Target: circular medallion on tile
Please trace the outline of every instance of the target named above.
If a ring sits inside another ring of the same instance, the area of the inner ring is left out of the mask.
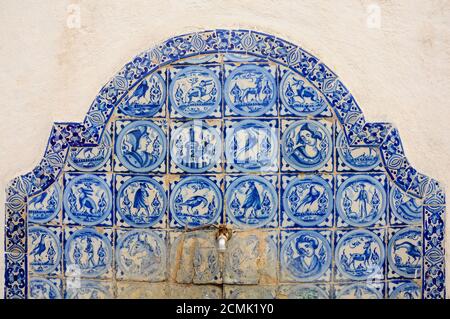
[[[48,274],[57,269],[60,264],[62,254],[61,249],[61,243],[57,236],[53,231],[53,229],[39,226],[33,226],[28,229],[28,262],[31,272],[38,274]]]
[[[301,76],[291,71],[287,71],[284,75],[281,81],[280,88],[280,94],[281,100],[288,110],[294,114],[300,116],[314,116],[326,109],[327,105],[323,97]]]
[[[260,176],[242,176],[233,181],[228,187],[225,195],[227,206],[227,216],[237,225],[244,228],[253,227],[261,227],[272,221],[278,209],[278,203],[277,194],[272,182]]]
[[[320,169],[328,162],[331,157],[333,148],[332,141],[330,133],[326,127],[318,121],[308,120],[300,120],[290,125],[283,134],[281,147],[283,157],[287,163],[297,170],[306,172]]]
[[[48,189],[41,193],[29,199],[28,204],[28,217],[29,221],[35,223],[44,224],[54,219],[58,214],[61,208],[61,188],[57,183],[53,183]]]
[[[216,184],[208,178],[200,176],[190,176],[183,179],[176,184],[171,193],[170,202],[170,209],[172,217],[182,226],[193,227],[210,224],[216,222],[222,210],[222,197],[221,192]]]
[[[300,284],[298,285],[281,285],[279,289],[279,294],[286,297],[288,299],[329,299],[327,292],[321,287],[316,285],[310,284]]]
[[[396,273],[407,278],[417,278],[421,276],[422,262],[422,233],[420,228],[412,227],[408,227],[400,230],[393,235],[388,244],[388,260],[390,265]]]
[[[333,207],[333,192],[331,187],[327,181],[318,176],[309,175],[308,177],[296,177],[287,186],[282,196],[283,206],[289,217],[296,223],[302,226],[314,226],[319,224],[325,220],[331,214]]]
[[[137,176],[126,180],[117,193],[116,204],[116,208],[121,216],[128,225],[135,227],[150,227],[154,225],[163,218],[167,207],[167,197],[162,185],[152,178],[144,176]]]
[[[400,284],[399,284],[392,292],[389,297],[391,299],[421,299],[421,289],[417,283],[413,282],[405,282]]]
[[[276,164],[278,155],[278,140],[276,132],[276,128],[271,127],[268,122],[256,120],[244,120],[236,124],[227,132],[226,141],[226,146],[225,150],[227,163],[233,166],[240,171],[245,172],[258,172],[272,170],[277,168]]]
[[[33,278],[33,277],[29,279],[28,288],[28,299],[61,299],[61,293],[57,286],[51,281],[47,279],[41,278]]]
[[[379,291],[369,283],[356,283],[347,286],[347,287],[341,289],[336,295],[336,299],[383,299],[383,297]]]
[[[368,171],[373,169],[378,166],[381,160],[377,152],[374,148],[366,147],[349,147],[347,139],[345,135],[342,130],[337,139],[337,151],[340,157],[347,166],[352,169],[356,171]]]
[[[107,272],[110,269],[112,260],[112,250],[110,242],[108,238],[93,229],[87,228],[76,230],[67,240],[65,246],[65,255],[66,275],[71,277],[82,276],[91,278],[100,276]]]
[[[79,286],[75,285],[66,287],[66,299],[78,299],[82,300],[87,299],[113,299],[113,296],[107,285],[110,283],[105,281],[87,280],[82,280],[78,282]],[[75,278],[71,280],[76,280]]]
[[[92,175],[79,175],[68,182],[64,191],[64,207],[65,211],[72,220],[82,225],[96,225],[104,221],[111,212],[112,204],[112,197],[110,188],[102,178],[96,175]]]
[[[70,148],[69,152],[68,161],[74,169],[81,171],[95,171],[101,169],[105,164],[111,157],[111,148],[112,144],[110,134],[107,130],[103,134],[101,141],[98,146],[94,147],[78,147]]]
[[[367,279],[383,271],[385,252],[384,245],[381,239],[371,231],[361,229],[348,232],[339,240],[335,249],[335,260],[337,268],[345,277],[356,280],[362,280]]]
[[[245,116],[259,116],[265,113],[271,109],[275,103],[276,99],[276,86],[274,76],[263,67],[255,65],[241,65],[232,71],[228,76],[225,83],[225,100],[227,104],[235,113]]]
[[[124,104],[119,104],[120,110],[126,115],[134,117],[151,117],[160,111],[165,102],[166,94],[166,87],[164,79],[157,73],[153,73],[153,74],[141,81],[134,91],[129,96]]]
[[[185,123],[179,127],[171,134],[170,149],[171,158],[175,163],[179,167],[183,170],[190,173],[197,173],[206,171],[218,164],[222,150],[222,141],[219,131],[204,122],[199,122],[198,120]]]
[[[202,118],[207,116],[214,112],[219,107],[221,100],[221,87],[219,79],[213,71],[205,67],[195,66],[185,68],[176,75],[171,84],[169,89],[171,106],[179,113],[183,116],[189,118]]]
[[[115,149],[116,154],[120,162],[130,171],[142,173],[151,171],[158,167],[165,159],[167,143],[166,141],[166,137],[161,128],[151,121],[135,121],[125,126],[120,132],[117,138]]]
[[[297,280],[304,281],[312,281],[320,277],[330,268],[332,256],[331,255],[331,248],[327,239],[321,234],[315,231],[296,231],[285,240],[281,248],[281,267],[285,269],[291,276]]]
[[[368,175],[356,175],[347,179],[339,186],[336,197],[336,207],[339,215],[344,221],[350,225],[357,227],[369,226],[375,224],[381,217],[386,210],[387,200],[386,192],[382,184],[373,177]]]
[[[164,275],[166,259],[166,251],[163,240],[159,237],[157,233],[147,230],[133,230],[120,235],[119,236],[116,251],[116,260],[120,271],[123,272],[127,279],[146,280],[158,281],[164,279]]]
[[[398,219],[403,222],[409,224],[417,224],[422,223],[423,213],[423,208],[421,204],[420,200],[416,199],[402,191],[396,186],[392,186],[390,193],[390,206],[391,210]]]

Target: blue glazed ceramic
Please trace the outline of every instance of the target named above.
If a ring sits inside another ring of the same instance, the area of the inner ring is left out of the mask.
[[[68,182],[65,188],[64,195],[64,210],[73,221],[82,225],[95,225],[100,223],[106,219],[111,214],[112,204],[112,196],[110,186],[104,181],[100,175],[86,174],[77,176]]]
[[[116,209],[124,220],[128,224],[134,227],[149,227],[155,224],[162,219],[166,211],[168,204],[168,200],[165,192],[163,186],[153,179],[146,176],[137,176],[129,179],[121,186],[117,194],[116,203]]]
[[[125,104],[120,106],[120,110],[125,114],[129,116],[146,118],[144,117],[152,117],[161,110],[166,98],[166,88],[165,81],[159,73],[153,73],[152,75],[142,81],[128,98]]]
[[[93,172],[101,169],[111,158],[112,141],[109,132],[105,132],[102,139],[100,144],[96,147],[80,148],[74,148],[69,151],[68,161],[76,170],[81,171]]]
[[[167,148],[166,136],[159,126],[150,121],[134,121],[123,128],[117,137],[115,144],[115,151],[119,160],[125,167],[131,171],[140,173],[149,172],[159,166],[165,159]]]
[[[152,281],[158,281],[163,280],[165,276],[166,250],[164,242],[157,234],[148,230],[133,230],[120,235],[119,237],[116,249],[116,261],[119,269],[124,275],[128,279]]]
[[[66,275],[73,277],[80,276],[90,278],[101,276],[110,269],[113,257],[111,243],[106,237],[95,230],[90,228],[83,228],[74,232],[67,240],[65,246],[65,261]]]
[[[327,181],[318,176],[309,176],[311,177],[300,178],[296,178],[291,181],[286,188],[282,196],[283,205],[289,217],[301,226],[314,226],[318,225],[326,219],[331,214],[334,204],[333,197],[333,190]]]
[[[82,298],[87,299],[136,297],[193,298],[200,297],[279,298],[405,298],[445,299],[445,194],[441,183],[417,171],[406,157],[399,132],[391,123],[368,123],[356,99],[335,72],[305,50],[278,37],[250,30],[208,30],[174,37],[136,56],[100,89],[82,123],[54,122],[43,157],[32,170],[13,179],[7,186],[5,212],[5,298]],[[218,230],[224,226],[232,230],[224,252],[218,245]]]
[[[374,148],[364,147],[350,147],[347,141],[343,132],[342,132],[337,136],[336,148],[339,155],[347,166],[356,171],[369,171],[373,169],[378,166],[381,160],[377,152]]]
[[[378,274],[383,271],[385,254],[384,244],[376,234],[368,230],[358,229],[346,233],[337,243],[335,250],[335,262],[338,269],[346,278],[357,280],[363,280],[368,279]]]
[[[283,134],[281,144],[283,158],[295,169],[306,172],[318,170],[326,164],[332,155],[333,145],[330,132],[319,122],[308,120],[302,120],[291,124]]]
[[[395,216],[402,222],[408,224],[420,224],[422,220],[423,216],[422,214],[423,208],[419,200],[402,192],[401,190],[394,186],[390,191],[390,206],[391,210]]]
[[[28,212],[29,220],[34,223],[44,224],[49,222],[55,218],[58,214],[62,206],[61,201],[61,190],[59,185],[55,183],[44,192],[30,199],[28,206]]]
[[[336,194],[336,209],[342,219],[350,225],[359,227],[372,225],[381,218],[382,214],[385,213],[387,202],[387,196],[384,187],[374,177],[367,175],[356,175],[347,179],[340,185]]]
[[[388,244],[388,256],[389,264],[396,273],[406,278],[417,278],[421,276],[422,262],[421,264],[422,256],[422,249],[421,228],[411,227],[399,230],[390,240]]]
[[[341,290],[336,294],[336,299],[382,299],[383,297],[381,293],[374,287],[370,284],[364,283],[356,283],[347,286]]]
[[[205,67],[197,66],[192,66],[184,69],[176,75],[171,84],[169,91],[171,104],[176,111],[186,118],[202,118],[207,116],[214,112],[219,106],[221,99],[221,87],[219,79],[214,73],[214,72]]]
[[[278,198],[275,189],[270,181],[260,176],[242,176],[233,181],[228,187],[225,195],[227,206],[227,215],[232,222],[243,228],[256,227],[262,227],[274,219],[278,209]]]
[[[277,168],[278,148],[278,140],[275,128],[270,126],[267,122],[256,120],[244,120],[235,124],[227,133],[225,145],[225,151],[227,164],[232,165],[240,171],[245,172],[257,172],[272,171]]]
[[[330,268],[332,257],[331,246],[327,239],[320,233],[315,231],[305,231],[301,230],[294,233],[288,237],[281,247],[281,265],[285,270],[294,280],[303,281],[312,281],[322,276]]]
[[[208,170],[218,163],[222,152],[222,140],[219,131],[216,129],[203,122],[193,121],[183,124],[171,134],[170,149],[171,158],[179,168],[186,172],[193,173],[200,173]]]
[[[312,116],[320,114],[322,111],[326,109],[327,105],[324,98],[320,94],[312,85],[308,84],[308,81],[299,75],[291,71],[287,71],[283,76],[280,86],[280,95],[282,103],[284,104],[289,111],[298,116]]]
[[[397,286],[391,294],[389,299],[420,299],[421,297],[421,292],[420,287],[417,283],[413,282],[404,282]]]
[[[222,195],[220,190],[216,184],[208,178],[199,176],[192,176],[190,177],[186,177],[176,184],[171,193],[170,204],[170,208],[172,216],[180,225],[188,227],[196,227],[217,222],[222,209]]]
[[[42,275],[49,274],[59,268],[62,255],[61,248],[61,242],[58,235],[53,233],[54,229],[38,226],[29,227],[28,234],[29,264],[30,269],[33,273]]]
[[[225,100],[228,106],[236,113],[243,116],[259,116],[270,110],[276,101],[276,86],[274,76],[271,74],[263,67],[255,65],[242,65],[233,70],[227,77],[225,84]]]
[[[41,278],[30,278],[29,289],[29,299],[61,299],[61,293],[57,286],[54,283],[47,279]]]

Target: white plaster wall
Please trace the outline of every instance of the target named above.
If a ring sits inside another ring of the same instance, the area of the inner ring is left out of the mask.
[[[391,121],[399,128],[408,157],[417,169],[450,186],[450,2],[445,0],[424,1],[420,0],[350,0],[340,1],[326,0],[292,1],[261,0],[257,1],[239,0],[212,1],[200,0],[150,0],[57,0],[0,0],[0,131],[0,203],[4,202],[4,188],[10,179],[31,169],[37,164],[44,150],[52,123],[56,121],[81,121],[97,92],[107,80],[136,54],[174,35],[210,28],[251,28],[273,34],[296,43],[320,58],[342,78],[359,103],[369,121]],[[79,5],[81,16],[81,28],[67,28],[68,10],[70,3]],[[381,9],[381,28],[368,28],[368,7],[376,3]],[[0,289],[3,294],[3,260],[0,260]],[[4,224],[4,215],[2,210],[0,225]]]

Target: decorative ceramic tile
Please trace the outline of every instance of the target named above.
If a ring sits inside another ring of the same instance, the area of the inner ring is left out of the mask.
[[[239,121],[235,120],[229,121],[225,121],[225,146],[226,168],[226,172],[274,172],[278,171],[278,120],[247,120]]]
[[[325,298],[352,299],[356,298],[431,299],[445,298],[445,265],[444,234],[445,194],[440,182],[417,171],[406,158],[399,132],[391,123],[368,123],[356,99],[335,72],[302,48],[271,35],[249,30],[222,30],[191,33],[172,38],[138,55],[123,67],[98,93],[82,123],[54,123],[43,157],[32,170],[12,180],[6,187],[5,220],[5,298],[79,298],[86,299],[109,298]]]
[[[57,183],[55,183],[45,191],[31,198],[28,203],[28,218],[29,222],[40,224],[56,224],[60,223],[61,212],[62,206],[62,191],[60,185]]]
[[[249,228],[276,227],[278,223],[278,200],[277,187],[272,186],[278,184],[278,179],[276,175],[263,175],[259,176],[251,175],[237,176],[227,175],[225,186],[227,190],[225,196],[227,218],[226,216],[226,222],[239,228]]]
[[[65,185],[63,197],[64,217],[63,222],[69,224],[76,224],[88,226],[101,225],[112,225],[112,212],[113,200],[111,184],[112,184],[111,175],[101,174],[66,174],[64,182]]]
[[[67,278],[66,283],[66,290],[65,299],[112,299],[114,296],[114,290],[112,282],[108,281],[89,280],[79,279]]]
[[[28,228],[28,261],[29,265],[28,265],[30,273],[34,275],[58,275],[61,271],[62,250],[61,229],[57,227],[52,227],[32,226]]]
[[[141,120],[139,121],[116,121],[116,126],[115,130],[116,136],[115,141],[114,166],[114,170],[118,172],[128,171],[138,173],[159,172],[166,172],[166,166],[167,141],[166,126],[166,122],[162,120],[156,122],[154,121]]]
[[[293,171],[301,172],[324,171],[331,172],[333,168],[333,126],[331,122],[322,120],[281,120],[281,145],[282,171],[288,172]]]
[[[177,283],[214,284],[222,283],[222,278],[223,260],[215,246],[215,234],[212,232],[196,231],[191,233],[175,232],[170,232],[170,276],[173,281]]]
[[[311,231],[301,230],[297,231],[281,232],[281,239],[280,264],[280,280],[283,282],[300,282],[323,281],[330,280],[331,274],[332,251],[331,248],[332,235],[331,231]]]
[[[323,96],[311,85],[308,82],[304,77],[286,68],[280,67],[280,77],[281,79],[279,89],[279,94],[281,102],[280,116],[298,116],[302,117],[313,116],[326,116],[331,117],[332,115]]]
[[[71,148],[68,158],[68,164],[67,171],[98,172],[104,172],[111,171],[111,167],[112,141],[112,136],[110,131],[105,131],[103,136],[98,146],[94,147],[77,147]]]
[[[335,201],[337,216],[337,227],[364,227],[386,225],[386,213],[388,205],[387,186],[386,177],[383,175],[372,175],[366,174],[350,175],[344,174],[337,177],[337,188]]]
[[[389,268],[389,277],[394,278],[420,278],[422,274],[422,262],[423,258],[422,247],[422,229],[418,227],[406,227],[408,228],[389,229],[389,240],[387,248],[387,253]]]
[[[156,282],[165,280],[166,276],[167,252],[165,233],[157,231],[152,231],[144,229],[139,229],[128,231],[117,231],[117,242],[115,246],[116,258],[116,278],[123,280],[131,280]]]
[[[357,229],[349,231],[337,231],[335,237],[335,243],[334,260],[336,267],[335,280],[354,280],[358,281],[377,280],[383,280],[385,276],[386,249],[385,244],[385,229]]]
[[[263,116],[277,116],[277,97],[276,68],[265,64],[242,64],[238,66],[232,65],[225,65],[225,76],[226,78],[224,86],[225,112],[225,116],[248,116],[252,117]]]
[[[376,148],[368,147],[350,147],[346,137],[344,131],[340,130],[337,136],[336,145],[336,170],[340,172],[355,172],[378,171],[382,170],[381,159]]]
[[[388,282],[389,294],[389,299],[422,299],[422,290],[420,284],[414,281],[408,280],[396,280]]]
[[[168,192],[164,189],[167,184],[164,177],[159,176],[137,175],[127,175],[115,174],[115,184],[116,190],[115,197],[116,225],[123,227],[146,228],[150,227],[155,228],[164,228],[167,222]]]
[[[139,84],[135,86],[135,89],[131,90],[128,95],[120,105],[119,108],[120,114],[130,117],[144,118],[153,117],[165,117],[166,113],[164,105],[165,106],[167,94],[166,83],[166,70],[162,69],[144,78]]]
[[[221,117],[221,112],[222,89],[221,82],[221,73],[222,71],[220,66],[190,66],[182,68],[178,67],[170,69],[170,76],[169,97],[170,105],[170,115],[174,118],[179,118],[183,117],[190,118]]]
[[[29,292],[29,299],[62,299],[62,287],[61,280],[57,279],[50,279],[38,277],[31,277],[29,280],[29,284],[28,288]]]
[[[422,225],[423,219],[423,210],[422,201],[414,197],[403,192],[396,186],[392,185],[390,189],[390,195],[389,193],[390,202],[390,225],[401,224]]]
[[[236,232],[229,241],[229,246],[224,255],[224,267],[223,282],[227,284],[273,284],[277,282],[277,234],[274,232],[264,232],[257,234],[250,232]]]
[[[335,299],[383,299],[384,295],[384,283],[379,283],[373,282],[369,283],[363,282],[357,282],[349,284],[334,285],[334,294]]]
[[[222,123],[218,120],[210,120],[206,121],[194,120],[195,121],[182,122],[172,121],[170,129],[170,173],[202,173],[206,172],[211,173],[218,173],[222,171],[222,148],[221,129]]]
[[[278,286],[277,299],[330,299],[331,294],[331,290],[329,285],[304,284],[286,284]]]
[[[291,174],[287,175],[282,175],[281,190],[281,225],[283,228],[304,227],[331,227],[333,224],[334,208],[334,179],[332,175],[325,174],[315,175],[300,175]]]
[[[219,176],[212,176],[208,177],[200,176],[184,176],[176,180],[172,180],[170,186],[170,203],[169,207],[170,215],[170,227],[188,227],[192,228],[204,225],[219,223],[222,219],[221,215],[223,207],[223,197],[221,188],[222,180]]]
[[[65,275],[69,277],[96,278],[107,278],[111,277],[112,271],[113,256],[112,243],[112,231],[108,229],[103,229],[99,231],[93,228],[65,228],[64,259]]]

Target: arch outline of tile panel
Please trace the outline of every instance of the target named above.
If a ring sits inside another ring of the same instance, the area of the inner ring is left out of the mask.
[[[444,190],[438,181],[419,172],[407,160],[398,130],[390,123],[377,122],[373,123],[367,122],[357,102],[338,76],[317,58],[298,46],[275,36],[252,30],[217,29],[191,33],[173,37],[136,56],[128,63],[108,82],[103,86],[91,105],[83,122],[57,122],[53,124],[43,158],[33,170],[11,180],[6,189],[5,221],[5,298],[27,298],[27,204],[28,198],[42,192],[51,186],[58,178],[63,170],[70,147],[93,147],[99,144],[108,121],[122,99],[144,78],[160,68],[180,60],[206,54],[223,53],[236,53],[265,59],[286,67],[303,76],[325,97],[343,129],[347,141],[350,146],[368,146],[378,148],[385,169],[391,181],[404,192],[423,202],[423,278],[432,276],[435,280],[423,281],[422,294],[423,298],[443,298],[445,294],[445,270],[443,238],[444,228],[445,200]]]

